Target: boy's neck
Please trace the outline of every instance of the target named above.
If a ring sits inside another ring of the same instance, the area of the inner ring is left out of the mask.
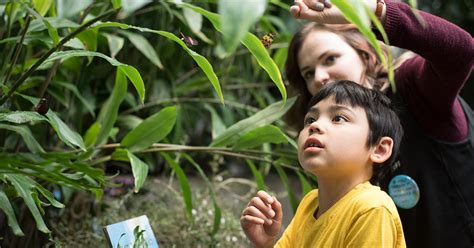
[[[335,204],[339,200],[351,190],[356,186],[367,181],[371,179],[366,177],[362,176],[361,177],[341,179],[337,180],[331,179],[326,180],[318,177],[318,195],[319,207],[315,215],[317,219],[318,218]]]

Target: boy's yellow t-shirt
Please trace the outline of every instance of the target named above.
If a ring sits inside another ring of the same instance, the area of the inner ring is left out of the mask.
[[[369,181],[358,185],[338,201],[328,210],[317,219],[312,216],[319,205],[318,198],[318,190],[313,190],[306,195],[301,202],[293,219],[281,238],[274,247],[358,247],[406,247],[402,226],[396,207],[391,198],[378,187],[371,185]]]

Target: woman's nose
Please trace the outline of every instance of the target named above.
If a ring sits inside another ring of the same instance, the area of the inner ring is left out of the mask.
[[[324,85],[328,83],[330,78],[328,71],[323,68],[317,68],[315,71],[315,75],[314,77],[317,84]]]

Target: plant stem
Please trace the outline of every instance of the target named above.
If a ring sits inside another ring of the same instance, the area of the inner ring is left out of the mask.
[[[56,73],[58,66],[59,68],[60,60],[56,60],[52,67],[49,71],[46,78],[41,87],[37,96],[41,99],[44,95],[48,87],[50,82],[51,82],[52,78]]]
[[[35,72],[38,67],[52,54],[60,48],[67,42],[92,25],[97,22],[115,12],[117,10],[112,9],[93,19],[82,25],[77,29],[62,39],[56,46],[52,48],[47,52],[26,72],[17,80],[9,91],[7,95],[2,97],[0,100],[0,106],[4,104],[12,95],[19,86],[34,72]]]
[[[25,26],[23,30],[22,31],[20,39],[16,45],[14,51],[13,59],[12,60],[9,68],[7,71],[5,76],[3,85],[7,85],[6,84],[10,78],[13,67],[15,66],[22,48],[22,45],[28,29],[31,21],[31,19],[30,15],[27,15],[26,20]]]
[[[151,148],[140,151],[137,153],[145,153],[156,152],[171,151],[176,152],[193,151],[206,152],[223,155],[242,158],[248,159],[275,164],[274,160],[264,158],[256,155],[276,155],[273,153],[254,150],[245,150],[235,151],[229,148],[225,148],[202,146],[192,146],[158,143],[154,143]],[[114,143],[112,144],[106,144],[97,147],[100,149],[114,149],[122,146],[118,143]],[[295,170],[301,170],[301,168],[290,165],[278,163],[281,167],[289,168]],[[92,163],[95,164],[107,161],[112,158],[104,159],[107,157],[103,157],[104,161],[97,160]]]

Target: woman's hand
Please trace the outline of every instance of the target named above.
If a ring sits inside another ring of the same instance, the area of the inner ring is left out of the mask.
[[[281,227],[282,215],[282,208],[280,202],[275,197],[271,197],[266,191],[259,191],[254,198],[252,198],[247,207],[243,210],[241,218],[241,226],[248,239],[257,247],[271,247],[275,244]]]
[[[290,11],[296,19],[303,19],[320,23],[329,24],[345,24],[349,23],[344,17],[339,9],[335,6],[331,5],[330,0],[295,0],[293,6],[291,6]],[[371,11],[375,12],[376,4],[376,0],[366,0],[364,1]]]

